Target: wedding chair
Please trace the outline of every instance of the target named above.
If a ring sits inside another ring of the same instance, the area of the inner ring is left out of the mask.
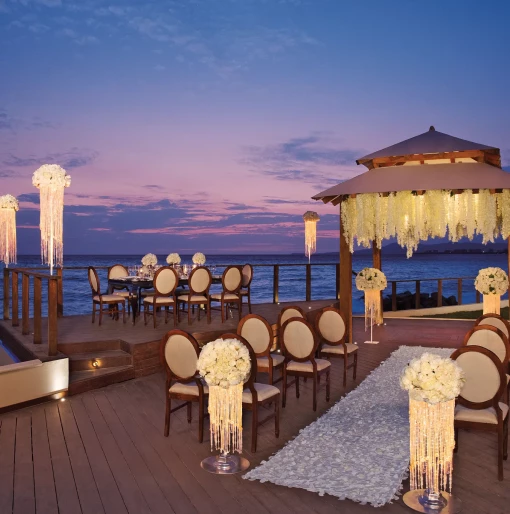
[[[267,320],[260,316],[255,314],[248,314],[242,318],[237,327],[237,334],[243,337],[251,346],[256,356],[257,371],[261,373],[268,373],[268,382],[272,385],[283,379],[281,377],[274,381],[274,372],[278,369],[282,371],[284,358],[282,354],[270,352],[273,346],[273,331]]]
[[[479,346],[464,346],[454,352],[451,356],[464,371],[465,382],[457,399],[455,410],[455,429],[456,445],[455,452],[458,448],[458,430],[463,429],[496,432],[498,439],[498,479],[503,481],[503,462],[508,456],[508,405],[500,401],[506,387],[506,377],[500,361],[492,351]]]
[[[163,338],[160,344],[160,357],[166,373],[166,406],[164,435],[168,438],[170,426],[170,418],[171,414],[187,405],[187,417],[188,423],[192,422],[192,403],[198,403],[199,411],[199,443],[203,442],[205,408],[205,399],[208,394],[208,387],[198,374],[197,366],[200,349],[196,340],[189,334],[183,331],[175,329],[168,332]],[[183,403],[172,409],[172,400],[182,401]]]
[[[318,355],[326,359],[335,358],[342,358],[344,366],[343,386],[345,387],[347,383],[347,373],[348,369],[353,368],[353,380],[356,380],[358,353],[358,346],[354,344],[346,342],[346,324],[339,310],[332,307],[326,307],[320,312],[315,321],[315,328],[320,340]],[[352,364],[348,364],[349,356],[353,356]]]
[[[212,276],[208,268],[201,266],[197,266],[190,274],[188,283],[189,285],[189,293],[177,297],[178,303],[184,305],[186,304],[188,308],[188,325],[191,325],[191,308],[196,305],[198,308],[198,320],[200,320],[200,306],[205,305],[207,312],[207,323],[211,323],[211,316],[209,290],[212,283]],[[178,321],[180,321],[180,313],[178,308],[177,314],[178,316]]]
[[[128,269],[122,264],[116,264],[108,268],[107,276],[108,280],[121,278],[128,277],[129,275]],[[127,286],[113,285],[114,286],[109,286],[109,290],[114,294],[122,297],[127,300],[127,304],[128,314],[130,314],[130,304],[129,299],[131,294]]]
[[[112,294],[101,294],[100,289],[100,281],[97,272],[94,267],[90,266],[88,268],[88,279],[92,292],[92,323],[95,323],[96,305],[99,305],[99,326],[101,326],[102,320],[103,312],[109,312],[114,318],[118,320],[119,314],[119,310],[118,305],[121,304],[122,308],[123,321],[125,324],[125,299],[118,295]]]
[[[317,407],[317,389],[320,375],[326,374],[326,401],[330,400],[330,377],[331,361],[320,359],[316,359],[315,355],[318,345],[318,340],[309,322],[301,318],[290,318],[283,324],[280,341],[282,346],[282,350],[285,358],[283,368],[283,389],[282,406],[285,407],[286,402],[287,376],[295,376],[296,396],[299,399],[299,377],[312,378],[313,386],[313,410],[316,411]]]
[[[253,277],[253,268],[251,264],[245,264],[242,269],[242,281],[241,288],[240,292],[241,298],[246,297],[247,298],[248,308],[250,314],[252,313],[251,306],[251,292],[250,290]]]
[[[154,276],[154,295],[145,297],[143,301],[144,313],[144,322],[147,326],[147,317],[153,315],[154,328],[156,328],[156,316],[158,308],[164,308],[165,312],[165,323],[167,323],[167,318],[170,305],[173,310],[174,327],[177,322],[177,309],[175,292],[179,282],[179,278],[176,271],[172,268],[166,266],[157,270]],[[150,308],[152,304],[152,313]]]
[[[252,412],[252,426],[251,449],[253,453],[257,451],[257,445],[258,427],[271,419],[275,419],[275,436],[279,438],[279,420],[280,390],[274,386],[255,382],[257,370],[256,356],[250,344],[241,335],[230,333],[221,335],[221,339],[236,339],[245,345],[250,353],[251,368],[250,373],[244,385],[243,396],[243,410],[247,410]],[[259,421],[259,408],[269,406],[274,403],[274,412],[263,419]]]
[[[223,273],[222,278],[222,283],[223,291],[220,293],[210,295],[210,301],[220,301],[221,316],[222,322],[225,322],[225,312],[229,305],[237,305],[239,315],[239,319],[241,319],[242,311],[242,298],[240,294],[240,290],[242,281],[242,276],[240,268],[237,266],[228,266]],[[228,310],[226,317],[228,320]]]
[[[501,316],[493,313],[488,313],[490,314],[485,314],[478,318],[475,322],[475,326],[484,325],[488,325],[493,326],[497,328],[503,332],[506,336],[506,337],[510,339],[510,322]]]

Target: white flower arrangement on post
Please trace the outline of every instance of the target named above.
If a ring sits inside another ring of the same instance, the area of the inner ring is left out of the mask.
[[[156,255],[151,253],[149,253],[142,257],[141,261],[144,266],[151,267],[157,265],[158,260]]]
[[[200,252],[198,252],[194,254],[192,258],[192,262],[196,265],[201,266],[205,264],[206,260],[206,258],[204,254]]]
[[[0,196],[0,261],[3,261],[8,268],[9,263],[15,263],[17,259],[16,219],[16,213],[19,209],[19,204],[16,198],[9,194]]]
[[[498,267],[489,267],[480,270],[475,280],[475,287],[477,291],[483,294],[483,314],[490,313],[500,314],[500,298],[508,289],[508,277],[504,270]]]
[[[167,264],[172,265],[177,265],[181,263],[181,258],[179,254],[177,253],[172,253],[168,255],[166,259]]]
[[[209,387],[209,405],[208,410],[210,418],[211,450],[220,450],[220,455],[207,458],[202,463],[203,468],[215,473],[233,473],[241,471],[240,467],[245,469],[249,465],[248,461],[229,454],[242,453],[242,398],[244,383],[248,377],[251,369],[250,353],[246,346],[240,341],[236,339],[218,339],[205,345],[200,354],[197,367],[200,374],[204,379]]]
[[[454,426],[455,398],[459,395],[464,382],[464,374],[459,365],[453,360],[425,352],[420,358],[413,359],[403,371],[400,380],[401,388],[409,392],[410,437],[410,490],[404,497],[404,501],[409,507],[417,501],[423,506],[435,508],[438,513],[446,503],[443,495],[446,488],[451,492],[452,484],[453,450],[455,445]]]
[[[387,280],[385,274],[380,270],[376,268],[363,268],[357,275],[355,280],[356,286],[358,290],[364,291],[365,295],[365,330],[369,324],[370,325],[371,331],[371,336],[370,341],[366,341],[366,343],[376,344],[377,342],[372,339],[372,328],[377,319],[382,319],[381,302],[381,291],[385,289],[387,285]]]

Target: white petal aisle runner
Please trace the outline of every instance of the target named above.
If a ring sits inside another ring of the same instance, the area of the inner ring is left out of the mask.
[[[301,431],[298,436],[268,460],[246,474],[244,478],[312,491],[375,506],[381,506],[396,499],[409,465],[408,393],[400,389],[399,378],[402,371],[409,361],[425,352],[433,353],[446,357],[453,353],[453,349],[445,349],[402,346],[368,376],[361,384],[342,399],[320,418]]]

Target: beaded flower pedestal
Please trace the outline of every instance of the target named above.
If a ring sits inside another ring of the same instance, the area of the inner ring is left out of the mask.
[[[373,327],[377,319],[381,316],[380,309],[380,297],[381,293],[380,290],[374,290],[365,290],[365,330],[369,324],[370,326],[370,340],[365,342],[365,344],[378,344],[379,342],[373,340]]]
[[[489,314],[491,313],[500,315],[500,310],[501,296],[497,294],[483,294],[483,314]]]
[[[439,512],[443,514],[457,512],[460,506],[445,489],[451,491],[454,441],[454,418],[455,400],[451,400],[434,404],[422,401],[417,401],[410,397],[409,402],[410,432],[410,491],[404,495],[403,500],[406,505],[416,511],[424,513]]]
[[[211,456],[202,460],[201,465],[202,468],[207,471],[214,474],[235,474],[244,471],[249,468],[250,462],[242,456],[225,453],[222,453],[216,456]]]

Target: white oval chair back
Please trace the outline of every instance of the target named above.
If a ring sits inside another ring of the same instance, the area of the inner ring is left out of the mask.
[[[245,264],[242,269],[242,287],[248,287],[251,283],[253,276],[253,269],[252,265],[248,264]]]
[[[197,350],[190,339],[185,334],[179,333],[171,333],[166,342],[164,348],[164,357],[167,365],[173,375],[180,380],[191,378],[195,375],[197,370],[198,356]]]
[[[299,308],[291,307],[287,307],[281,311],[280,318],[279,322],[281,327],[283,327],[284,323],[291,318],[303,318],[304,320],[304,316],[302,312]]]
[[[317,322],[317,329],[319,334],[327,343],[332,345],[340,343],[344,338],[346,331],[345,323],[341,314],[337,309],[331,308],[324,309],[319,315]]]
[[[508,339],[510,337],[509,323],[504,320],[501,316],[496,315],[490,316],[492,315],[485,315],[477,320],[476,326],[484,326],[482,325],[492,326],[500,330],[505,334]]]
[[[284,353],[289,355],[291,359],[298,360],[303,360],[311,357],[316,349],[316,341],[311,327],[308,322],[301,318],[292,318],[283,323],[282,330],[281,340]]]
[[[464,346],[479,346],[487,349],[494,353],[502,363],[508,364],[509,350],[508,340],[502,332],[493,326],[485,325],[478,325],[469,331],[465,339]]]
[[[231,293],[237,293],[241,287],[242,280],[242,276],[241,272],[239,268],[235,266],[228,266],[224,272],[222,278],[223,287],[226,292]]]
[[[95,295],[99,295],[100,293],[99,286],[100,288],[99,278],[96,271],[94,267],[89,267],[88,270],[88,279],[94,296]]]
[[[167,267],[163,267],[158,270],[155,275],[154,280],[154,287],[157,293],[161,295],[169,295],[174,292],[178,284],[179,279],[177,273],[173,268]]]
[[[211,284],[212,280],[211,275],[208,269],[203,267],[196,267],[192,272],[190,276],[189,284],[190,288],[194,293],[199,294],[205,293],[209,288]]]
[[[114,279],[126,277],[129,275],[128,271],[125,266],[124,266],[120,264],[116,264],[109,268],[108,273],[108,279]]]
[[[273,335],[272,332],[268,331],[267,323],[261,316],[251,314],[241,320],[239,330],[239,335],[241,336],[249,343],[256,355],[262,354],[268,350],[272,344]]]

